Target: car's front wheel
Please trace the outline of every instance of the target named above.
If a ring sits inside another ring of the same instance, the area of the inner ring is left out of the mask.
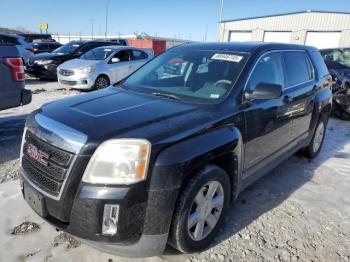
[[[180,193],[175,209],[170,233],[169,244],[184,253],[191,253],[207,249],[211,245],[216,234],[221,225],[229,202],[231,189],[230,180],[225,171],[218,167],[213,165],[207,165],[200,170],[197,174],[187,181]]]
[[[101,75],[103,76],[99,76],[95,81],[94,88],[96,90],[103,89],[109,86],[110,84],[109,78],[105,76]]]

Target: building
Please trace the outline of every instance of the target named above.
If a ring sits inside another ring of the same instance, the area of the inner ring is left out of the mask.
[[[220,41],[255,41],[276,42],[302,44],[310,45],[319,48],[346,47],[350,47],[350,13],[340,12],[312,11],[306,11],[281,14],[240,19],[222,21],[220,24]]]
[[[177,45],[182,44],[193,42],[194,41],[184,39],[166,38],[164,37],[150,36],[144,33],[140,33],[142,34],[119,35],[107,35],[106,39],[141,39],[150,40],[161,41],[165,41],[166,49],[170,48]],[[68,34],[64,35],[58,34],[52,34],[52,38],[61,43],[61,44],[65,44],[71,41],[76,40],[80,41],[81,40],[103,39],[105,39],[105,37],[106,36],[102,36],[94,35],[95,36],[87,35],[72,35]]]

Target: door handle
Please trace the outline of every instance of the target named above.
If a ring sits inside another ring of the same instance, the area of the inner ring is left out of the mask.
[[[290,96],[286,95],[285,97],[284,95],[283,102],[288,104],[289,103],[293,102],[293,98]]]

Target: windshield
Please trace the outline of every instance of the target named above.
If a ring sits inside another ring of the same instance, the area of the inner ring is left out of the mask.
[[[123,84],[125,89],[131,89],[140,92],[162,96],[166,96],[169,98],[175,98],[191,102],[211,103],[225,96],[234,85],[248,58],[248,54],[244,53],[209,50],[199,50],[179,49],[177,48],[164,53],[148,63],[129,77]]]
[[[92,50],[91,50],[80,57],[80,59],[91,60],[104,60],[108,58],[114,51],[114,50],[110,48],[106,48],[100,47],[102,48],[96,48]]]
[[[75,51],[79,48],[81,44],[79,43],[68,43],[58,48],[51,52],[55,54],[60,54],[64,55],[73,53]]]
[[[331,68],[340,69],[350,68],[350,49],[336,49],[334,50],[325,50],[321,52],[322,55],[326,64]]]

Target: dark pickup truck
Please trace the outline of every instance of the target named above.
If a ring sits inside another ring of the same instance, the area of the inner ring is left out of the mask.
[[[190,44],[173,48],[150,61],[125,80],[106,89],[50,103],[30,115],[27,121],[23,141],[20,176],[23,195],[28,204],[42,217],[57,228],[84,240],[89,244],[104,251],[126,256],[150,256],[162,253],[167,243],[183,252],[194,252],[209,248],[222,223],[225,213],[243,189],[300,150],[306,157],[313,158],[320,152],[324,139],[332,102],[331,79],[320,53],[312,47],[282,44],[256,43],[212,43],[208,44]]]
[[[0,110],[11,108],[27,104],[31,102],[31,91],[24,89],[25,85],[25,76],[23,62],[22,58],[20,56],[16,46],[9,44],[0,44]]]

